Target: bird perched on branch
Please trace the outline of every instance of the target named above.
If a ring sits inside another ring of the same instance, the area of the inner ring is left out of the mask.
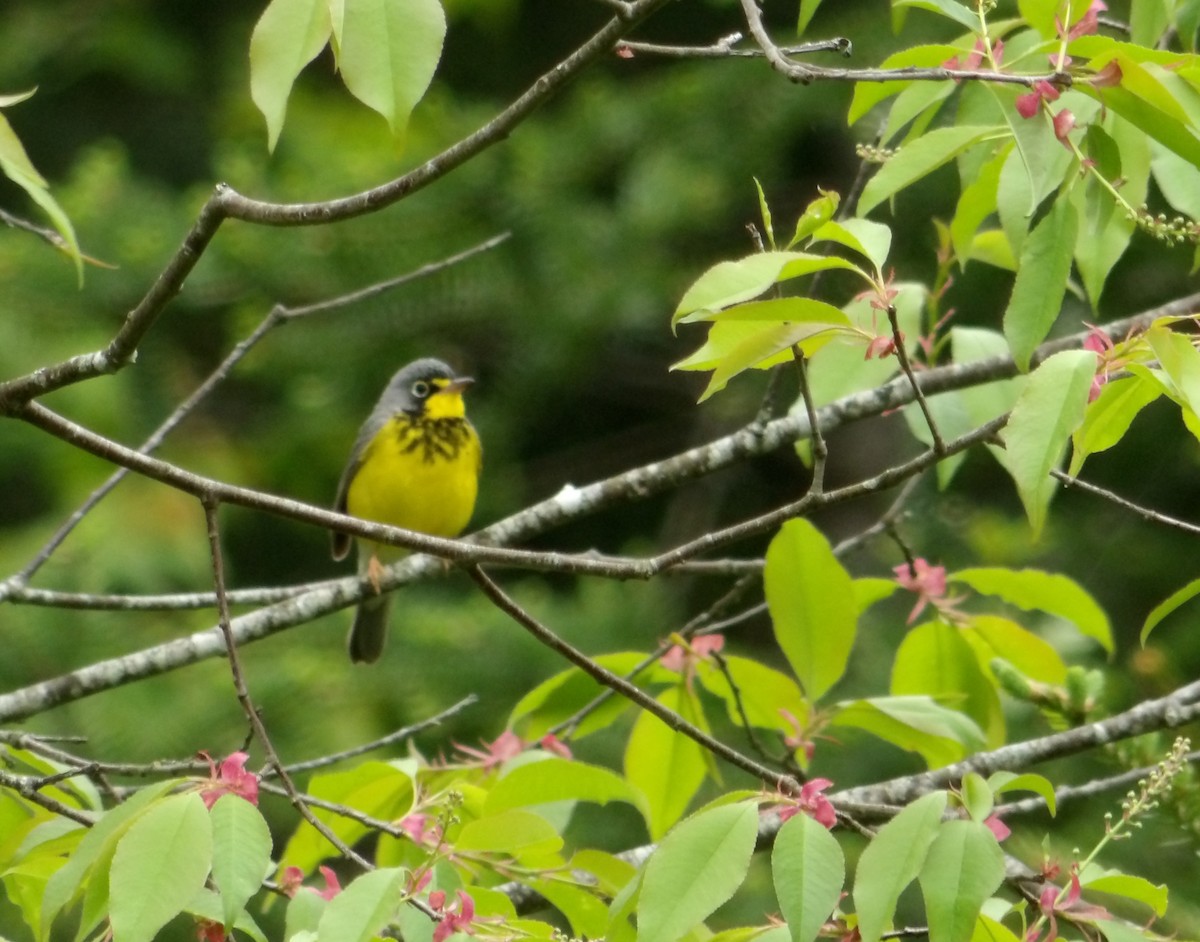
[[[481,443],[475,430],[466,417],[463,394],[474,380],[458,376],[440,360],[426,358],[409,363],[395,374],[360,430],[338,486],[334,509],[364,519],[442,537],[456,537],[466,526],[474,509],[482,455]],[[358,539],[358,575],[369,577],[377,592],[359,602],[349,637],[349,653],[353,662],[374,662],[380,657],[385,642],[392,595],[378,593],[378,578],[383,566],[403,556],[404,549]],[[333,559],[342,560],[350,551],[351,536],[332,533]]]

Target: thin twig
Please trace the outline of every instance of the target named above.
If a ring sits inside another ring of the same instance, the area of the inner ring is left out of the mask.
[[[767,786],[786,794],[796,793],[800,786],[792,777],[782,774],[753,760],[695,726],[623,678],[603,667],[561,638],[531,615],[510,597],[478,566],[472,565],[466,570],[490,601],[543,644],[566,658],[598,682],[612,688],[642,709],[652,714],[673,730],[682,733],[719,758],[752,775]]]
[[[1069,474],[1058,469],[1052,469],[1051,474],[1066,486],[1076,488],[1115,504],[1149,521],[1165,525],[1195,535],[1200,535],[1200,526],[1140,505],[1109,490]]]
[[[801,393],[809,423],[813,463],[809,493],[814,496],[819,496],[823,491],[824,470],[828,453],[808,379],[806,355],[796,346],[792,346],[793,361],[796,365]]]
[[[894,305],[888,303],[887,314],[892,330],[894,349],[902,371],[912,386],[915,397],[930,432],[934,451],[940,455],[945,453],[945,443],[939,431],[927,401],[915,376],[904,342],[904,336],[899,326],[897,310]]]

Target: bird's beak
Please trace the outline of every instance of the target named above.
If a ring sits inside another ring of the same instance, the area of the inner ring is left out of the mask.
[[[470,377],[458,377],[453,379],[439,390],[438,394],[456,393],[460,394],[474,383],[474,379]]]

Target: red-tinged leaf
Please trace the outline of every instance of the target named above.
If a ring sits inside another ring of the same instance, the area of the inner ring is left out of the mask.
[[[932,792],[914,801],[880,829],[860,856],[855,877],[853,895],[862,942],[878,942],[893,917],[900,894],[920,874],[930,847],[939,833],[941,820],[947,804],[947,795],[943,792]]]
[[[845,879],[845,859],[839,844],[825,827],[802,812],[790,818],[780,827],[772,852],[772,872],[776,895],[782,913],[788,924],[792,942],[813,942],[838,903]]]
[[[764,572],[764,587],[776,639],[809,699],[815,702],[843,676],[855,636],[857,623],[857,606],[851,577],[834,556],[828,540],[807,520],[793,520],[784,525],[768,547]]]
[[[637,916],[639,942],[674,942],[702,922],[733,895],[744,880],[757,839],[758,811],[755,801],[710,807],[683,821],[665,837],[646,865]]]

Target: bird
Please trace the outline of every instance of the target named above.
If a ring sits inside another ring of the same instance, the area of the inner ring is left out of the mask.
[[[455,537],[465,529],[474,511],[482,462],[482,447],[479,436],[465,414],[464,393],[474,380],[457,374],[444,361],[423,357],[404,366],[393,376],[360,429],[339,482],[333,509],[352,516],[440,537]],[[392,595],[378,592],[378,578],[383,566],[404,556],[404,549],[359,538],[358,543],[358,574],[374,583],[377,592],[359,601],[348,639],[350,659],[357,664],[378,661],[385,645]],[[335,561],[346,558],[353,540],[348,534],[332,532],[332,554]]]

